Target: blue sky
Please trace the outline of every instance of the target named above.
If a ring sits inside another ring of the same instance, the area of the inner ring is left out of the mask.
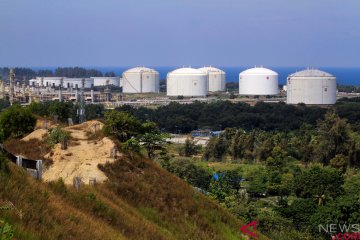
[[[360,67],[360,0],[354,0],[192,0],[37,0],[0,0],[0,66],[132,66],[136,65],[161,66],[205,65],[224,66],[251,66],[255,65],[276,66],[299,66]]]

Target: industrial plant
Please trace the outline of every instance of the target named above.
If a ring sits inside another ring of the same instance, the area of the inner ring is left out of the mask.
[[[234,91],[230,92],[226,89],[226,74],[223,70],[213,67],[204,67],[197,69],[189,67],[178,68],[167,74],[166,82],[162,83],[162,91],[160,91],[160,73],[154,69],[143,67],[137,67],[129,69],[123,72],[122,77],[101,77],[79,78],[57,77],[37,77],[26,82],[17,80],[13,69],[9,73],[9,81],[0,81],[0,97],[8,99],[12,102],[19,102],[23,104],[28,104],[34,101],[72,101],[77,102],[81,99],[90,103],[103,103],[110,107],[128,104],[140,106],[145,105],[165,105],[173,101],[188,103],[195,101],[213,101],[217,99],[226,99],[236,102],[244,102],[254,105],[257,101],[276,102],[285,102],[289,104],[330,105],[336,103],[337,92],[336,77],[319,69],[308,69],[290,74],[287,79],[287,84],[283,86],[283,90],[279,91],[278,73],[262,66],[248,69],[239,74],[239,97],[228,98],[224,97],[231,94],[235,95]]]
[[[287,104],[296,104],[300,103],[318,105],[324,105],[335,104],[336,100],[336,77],[326,72],[315,69],[308,69],[291,74],[287,79],[287,101],[286,99]]]

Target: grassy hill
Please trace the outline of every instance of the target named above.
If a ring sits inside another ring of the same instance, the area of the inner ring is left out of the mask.
[[[11,163],[7,163],[7,167],[2,166],[0,177],[0,202],[10,201],[21,211],[23,216],[21,219],[14,211],[6,210],[0,210],[0,219],[4,219],[12,225],[15,230],[16,239],[241,239],[239,227],[244,224],[214,202],[191,188],[188,184],[164,170],[151,161],[143,158],[130,159],[123,157],[113,163],[100,166],[108,178],[106,182],[92,186],[83,186],[78,192],[71,186],[65,185],[61,180],[48,183],[34,180],[23,171]]]

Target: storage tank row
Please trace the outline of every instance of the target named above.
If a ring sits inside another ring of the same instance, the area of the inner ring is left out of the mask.
[[[326,72],[315,69],[308,69],[288,75],[287,84],[284,88],[287,92],[287,104],[293,104],[303,103],[308,104],[334,104],[336,101],[336,77]],[[172,71],[167,74],[167,96],[181,96],[190,97],[205,96],[210,92],[220,92],[226,90],[226,73],[218,68],[210,67],[205,67],[197,69],[188,67],[190,68],[180,68]],[[124,93],[158,93],[160,89],[160,79],[159,72],[153,69],[144,67],[136,67],[128,70],[122,74],[122,78],[116,77],[94,77],[85,79],[85,88],[91,88],[91,86],[99,86],[112,85],[122,87]],[[262,67],[255,67],[245,70],[239,74],[239,95],[251,96],[252,95],[276,95],[279,93],[278,80],[278,73],[272,70]],[[83,78],[38,77],[29,81],[33,84],[40,86],[48,87],[58,86],[62,83],[62,87],[67,88],[81,87]]]

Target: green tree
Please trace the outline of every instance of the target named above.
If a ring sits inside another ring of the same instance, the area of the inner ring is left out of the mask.
[[[344,173],[346,171],[347,163],[347,158],[342,154],[337,154],[335,157],[330,160],[330,166],[337,169],[342,171]]]
[[[126,152],[131,156],[129,157],[134,158],[135,155],[140,154],[141,149],[140,142],[135,138],[131,138],[122,144],[122,146],[125,152]]]
[[[142,145],[145,149],[147,152],[148,158],[153,159],[155,156],[155,152],[158,150],[162,150],[164,145],[167,143],[166,140],[169,136],[168,134],[164,133],[161,132],[158,128],[155,123],[151,122],[147,122],[142,124],[143,134],[140,135],[139,139]]]
[[[319,205],[323,205],[327,200],[334,199],[338,196],[344,191],[342,187],[344,180],[341,172],[333,168],[326,167],[315,166],[305,170],[302,174],[295,177],[294,181],[295,191],[296,195],[303,198],[311,198],[317,201]]]
[[[114,111],[116,110],[110,110],[105,113],[105,124],[103,129],[105,134],[112,136],[119,140],[121,142],[125,142],[133,137],[136,137],[141,133],[142,129],[141,123],[133,116],[128,113],[124,112]]]
[[[90,120],[95,119],[102,118],[104,115],[105,110],[103,105],[99,104],[88,104],[85,106],[86,120]]]
[[[18,138],[24,135],[33,131],[36,123],[36,119],[34,115],[28,109],[23,107],[19,105],[14,105],[1,113],[0,118],[0,132],[2,140],[3,141],[10,137]]]
[[[312,199],[296,199],[291,204],[284,207],[279,207],[275,209],[280,213],[280,214],[288,219],[291,219],[296,229],[305,229],[309,228],[310,225],[309,221],[311,217],[317,209],[317,205],[315,203]]]
[[[62,144],[61,145],[61,149],[67,149],[68,142],[70,139],[70,133],[58,127],[49,130],[49,134],[48,141],[51,146],[53,146],[58,143]]]
[[[68,118],[75,118],[76,116],[74,105],[72,102],[67,102],[51,101],[48,107],[49,117],[55,118],[56,117],[59,121],[63,122],[67,122]]]
[[[222,158],[225,154],[227,150],[227,146],[226,141],[224,137],[220,135],[220,137],[211,137],[205,149],[204,155],[204,159],[207,160],[214,159],[218,161],[221,161]]]
[[[185,142],[184,146],[181,148],[180,149],[180,155],[182,155],[186,157],[190,157],[199,153],[201,148],[201,146],[197,145],[196,144],[193,140],[193,139],[188,137]]]
[[[249,180],[249,184],[247,190],[249,193],[250,194],[254,196],[265,196],[267,193],[268,183],[266,171],[262,169],[257,169],[257,170],[253,172],[251,178],[247,180]]]
[[[179,177],[183,179],[190,184],[196,187],[198,187],[204,190],[208,190],[212,175],[210,172],[203,168],[194,164],[191,160],[187,159],[181,159],[174,161],[170,161],[166,164],[168,164],[167,170],[173,173]]]
[[[335,157],[336,154],[342,154],[347,155],[349,148],[349,127],[345,119],[341,119],[334,111],[330,111],[326,113],[324,120],[318,122],[317,128],[318,132],[318,140],[314,151],[318,161],[326,165],[329,164],[330,160]]]
[[[8,223],[2,220],[0,220],[0,240],[12,240],[14,237],[14,231],[11,225]]]

